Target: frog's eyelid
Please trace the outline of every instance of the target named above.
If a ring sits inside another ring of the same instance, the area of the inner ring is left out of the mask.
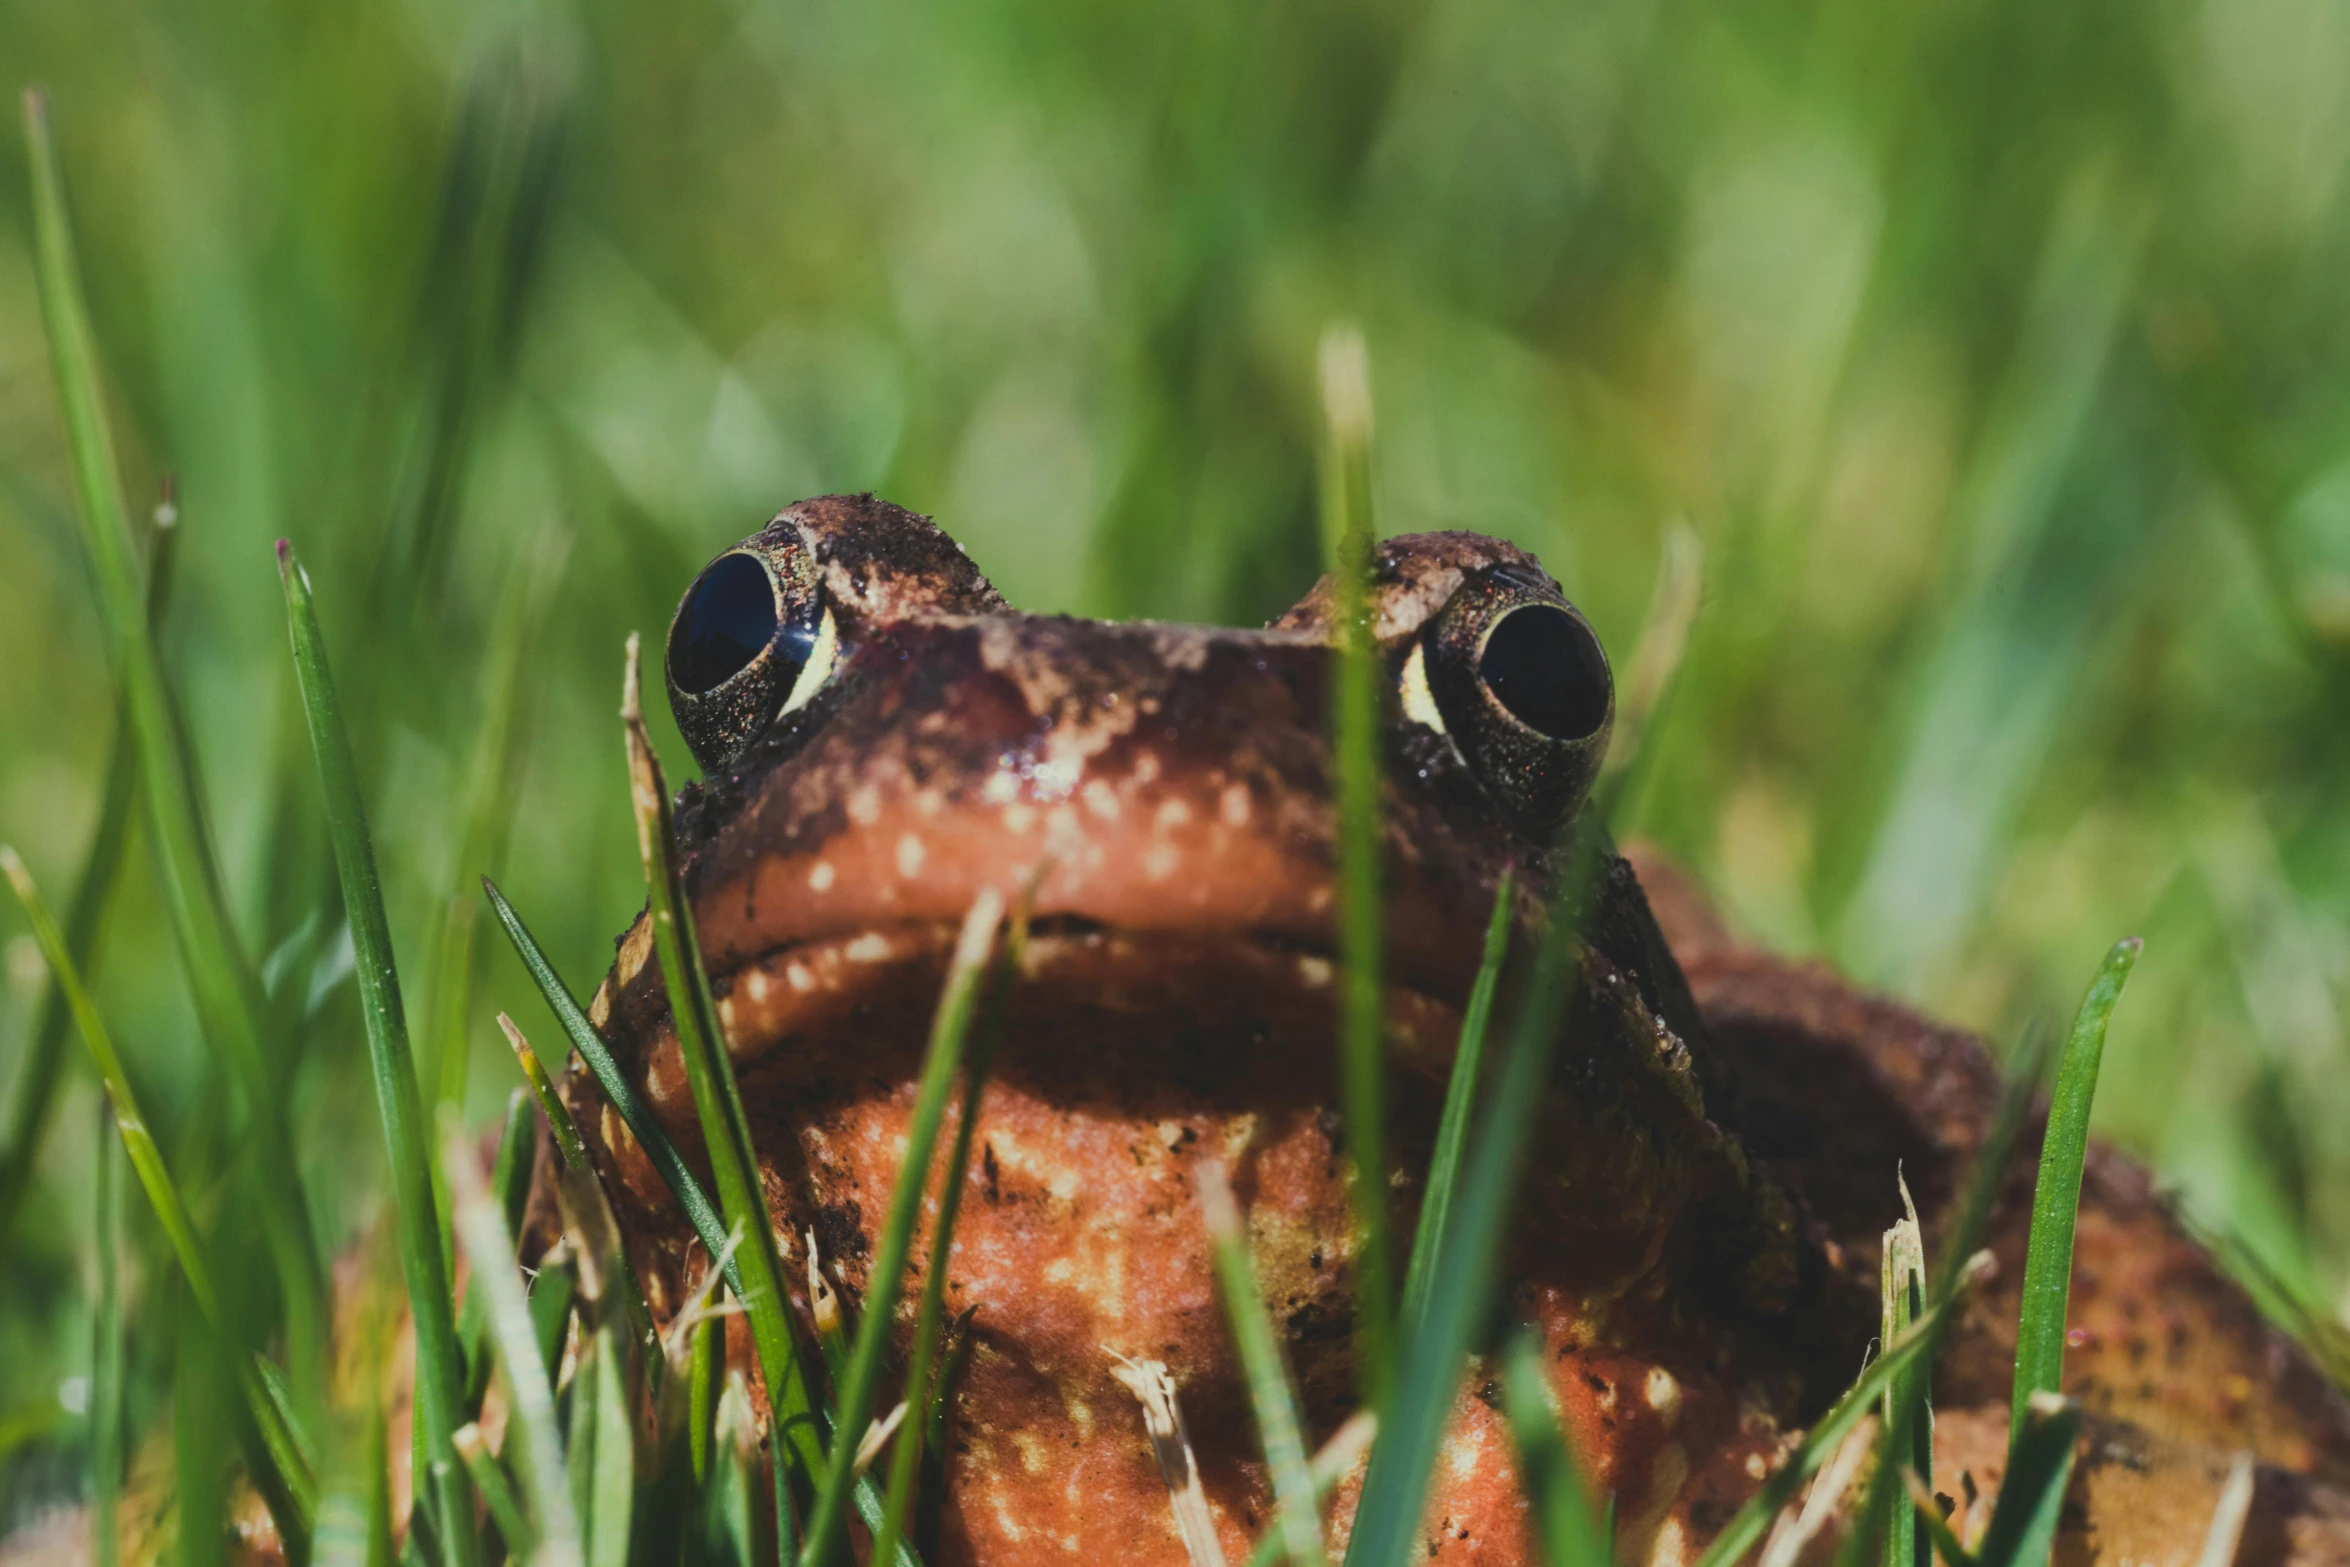
[[[788,715],[808,703],[828,680],[838,661],[839,640],[835,618],[831,607],[827,604],[808,656],[777,716]]]
[[[1415,642],[1404,664],[1399,683],[1401,707],[1406,717],[1440,734],[1447,734],[1447,728],[1428,681],[1423,644]]]

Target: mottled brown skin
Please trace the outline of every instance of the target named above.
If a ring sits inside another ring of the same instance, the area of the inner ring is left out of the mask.
[[[950,1262],[950,1305],[973,1309],[974,1350],[957,1392],[941,1555],[949,1562],[1184,1561],[1138,1406],[1109,1374],[1116,1355],[1164,1360],[1176,1382],[1226,1552],[1238,1560],[1266,1521],[1268,1490],[1214,1291],[1193,1172],[1205,1156],[1228,1164],[1317,1439],[1353,1409],[1353,1235],[1334,1103],[1331,820],[1324,692],[1330,630],[1323,590],[1260,633],[1017,615],[939,533],[868,496],[794,506],[841,620],[842,665],[819,695],[681,804],[695,908],[792,1276],[803,1277],[811,1231],[827,1271],[856,1300],[899,1164],[920,1047],[956,925],[978,891],[1032,888],[1036,936],[1011,997]],[[1690,1559],[1850,1378],[1874,1329],[1877,1236],[1898,1213],[1897,1159],[1933,1220],[1982,1128],[1995,1080],[1981,1047],[1807,970],[1736,948],[1677,890],[1661,929],[1626,862],[1605,877],[1507,1257],[1511,1309],[1543,1334],[1560,1400],[1599,1488],[1616,1496],[1623,1560]],[[2350,1468],[2350,1419],[2337,1395],[2183,1236],[2126,1160],[2099,1152],[2084,1205],[2071,1376],[2096,1417],[2066,1559],[2190,1561],[2229,1450],[2250,1446],[2268,1466],[2245,1562],[2350,1560],[2335,1486]],[[1449,735],[1414,720],[1395,683],[1411,639],[1471,573],[1540,568],[1506,543],[1444,533],[1384,543],[1374,593],[1390,692],[1385,803],[1392,1189],[1407,1236],[1485,914],[1504,864],[1521,866],[1520,927],[1536,919],[1551,860]],[[1506,1428],[1473,1366],[1430,1492],[1428,1551],[1443,1560],[1520,1563],[1529,1553]],[[1995,1486],[2028,1173],[2021,1164],[1995,1230],[2001,1278],[1965,1323],[1941,1381],[1945,1455]],[[671,1313],[708,1266],[641,1150],[576,1067],[563,1089],[605,1175],[658,1315]],[[701,1145],[646,928],[639,920],[592,1012],[691,1158]],[[1343,1539],[1359,1479],[1341,1486],[1331,1527]]]

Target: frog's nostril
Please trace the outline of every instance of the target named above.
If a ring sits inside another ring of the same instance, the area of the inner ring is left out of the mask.
[[[700,694],[712,690],[745,669],[773,640],[779,621],[774,585],[764,564],[749,554],[731,553],[714,562],[692,586],[678,612],[669,640],[667,660],[670,679],[683,693]]]
[[[1478,661],[1478,675],[1497,701],[1512,715],[1544,736],[1561,741],[1578,741],[1594,733],[1610,715],[1611,681],[1605,659],[1592,632],[1578,617],[1556,605],[1537,603],[1511,610],[1494,623]]]

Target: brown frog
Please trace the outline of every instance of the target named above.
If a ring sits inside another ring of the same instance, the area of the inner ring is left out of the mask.
[[[671,706],[705,774],[679,801],[690,891],[791,1276],[804,1276],[808,1244],[854,1301],[897,1173],[923,1038],[958,923],[981,889],[1032,890],[1032,936],[1009,999],[949,1263],[949,1306],[974,1313],[949,1446],[941,1555],[946,1562],[1185,1561],[1141,1410],[1112,1374],[1122,1358],[1163,1361],[1179,1395],[1215,1526],[1236,1561],[1269,1520],[1269,1493],[1210,1270],[1196,1177],[1205,1158],[1228,1168],[1316,1441],[1354,1410],[1355,1239],[1336,1103],[1332,807],[1325,697],[1333,633],[1326,585],[1261,632],[1021,615],[928,520],[863,495],[803,501],[709,565],[686,593],[666,644]],[[1933,1233],[1986,1122],[1997,1078],[1977,1043],[1731,942],[1677,880],[1608,856],[1505,1264],[1507,1309],[1541,1334],[1559,1401],[1597,1487],[1615,1500],[1620,1561],[1692,1560],[1853,1375],[1875,1330],[1877,1254],[1904,1169]],[[1504,866],[1519,868],[1518,948],[1540,919],[1559,839],[1598,770],[1614,709],[1607,659],[1589,627],[1531,556],[1495,539],[1441,532],[1381,543],[1371,592],[1386,699],[1383,816],[1392,1210],[1407,1238],[1485,918]],[[2191,1561],[2234,1451],[2263,1464],[2246,1561],[2350,1561],[2350,1412],[2314,1368],[2189,1241],[2126,1159],[2097,1152],[2083,1208],[2069,1375],[2092,1431],[2066,1523],[2067,1561]],[[2031,1136],[1990,1243],[2005,1265],[1968,1314],[1938,1375],[1938,1488],[1964,1505],[1999,1482]],[[1431,1488],[1424,1529],[1431,1557],[1510,1563],[1531,1559],[1512,1446],[1482,1365],[1471,1364]],[[577,1069],[563,1089],[603,1173],[658,1316],[674,1312],[709,1265],[642,1150]],[[591,1015],[692,1159],[702,1148],[645,922],[638,920]],[[1345,1538],[1360,1471],[1333,1500],[1333,1536]]]

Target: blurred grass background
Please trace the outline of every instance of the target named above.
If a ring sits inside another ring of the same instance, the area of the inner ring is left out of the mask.
[[[471,948],[469,993],[437,969],[449,899],[494,871],[583,989],[642,896],[614,714],[622,634],[659,631],[694,568],[790,498],[867,487],[940,518],[1015,602],[1032,609],[1255,623],[1285,607],[1314,574],[1312,345],[1333,316],[1359,319],[1373,353],[1382,530],[1469,526],[1537,549],[1623,658],[1638,633],[1672,527],[1705,541],[1705,597],[1632,824],[1691,864],[1743,927],[1994,1035],[2058,1014],[2115,935],[2149,943],[2107,1061],[2099,1120],[2329,1316],[2350,1286],[2350,1098],[2341,1003],[2350,977],[2350,156],[2350,6],[2342,0],[1919,0],[1580,0],[1201,0],[1167,8],[1037,0],[338,5],[92,2],[0,10],[0,75],[50,85],[133,500],[178,474],[184,527],[166,642],[249,954],[264,970],[322,1242],[335,1245],[379,1212],[382,1156],[268,545],[290,534],[310,565],[357,735],[406,977],[467,1021],[477,1115],[510,1085],[489,1012],[527,994],[503,949]],[[34,298],[21,133],[10,123],[0,165],[0,833],[62,897],[92,834],[114,700]],[[43,1431],[0,1478],[0,1521],[76,1479],[72,1379],[87,1372],[94,1085],[75,1054],[28,1208],[0,1244],[0,1422]],[[199,1038],[143,844],[133,842],[96,983],[166,1137],[200,1171],[229,1163],[234,1115]],[[0,1086],[20,1067],[43,973],[14,905],[0,908]],[[134,1421],[168,1393],[173,1339],[133,1334]],[[152,1322],[168,1280],[141,1213],[132,1320]],[[493,642],[522,627],[510,744]]]

